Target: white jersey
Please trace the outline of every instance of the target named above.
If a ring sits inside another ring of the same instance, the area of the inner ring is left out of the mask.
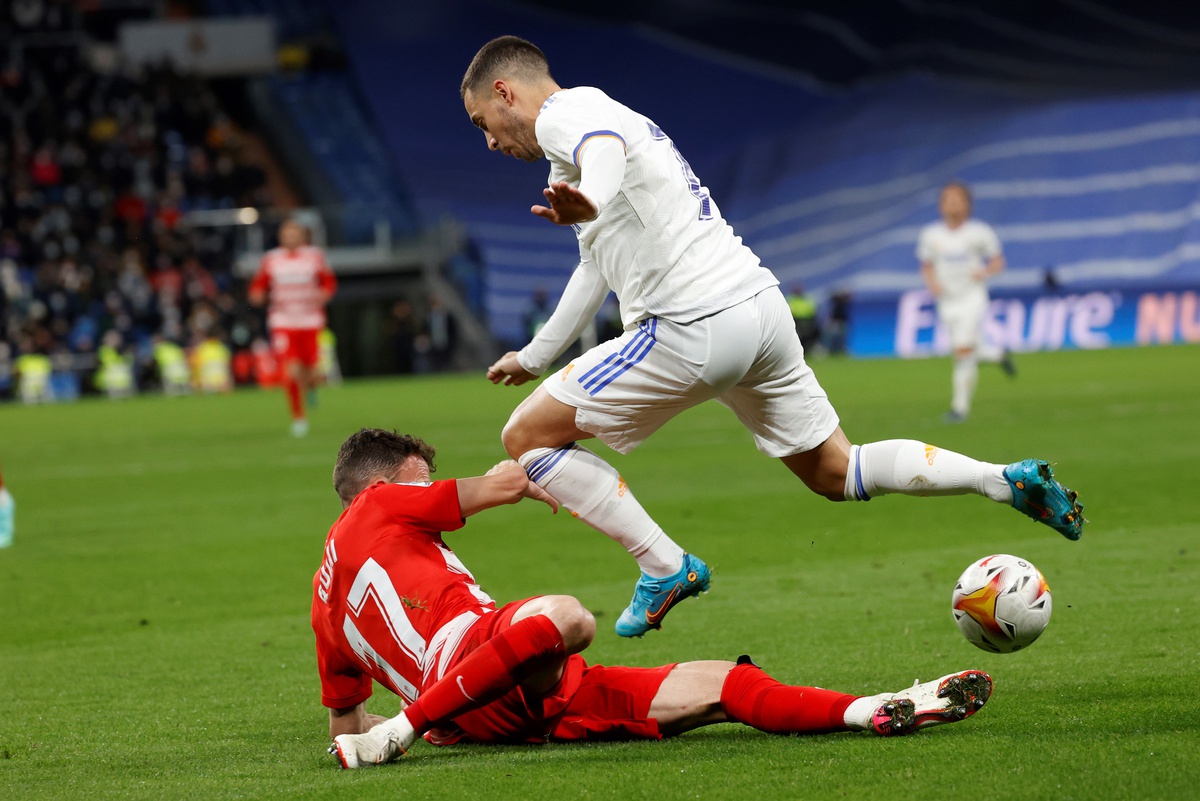
[[[549,182],[564,181],[578,188],[581,179],[580,152],[594,136],[619,139],[626,153],[626,169],[617,195],[593,220],[573,226],[578,237],[582,264],[592,266],[619,298],[623,326],[627,329],[652,316],[684,324],[740,303],[779,282],[734,232],[674,144],[656,124],[592,87],[581,87],[557,91],[546,100],[536,121],[536,137],[551,165]]]
[[[975,277],[976,272],[983,269],[992,259],[1001,254],[1001,245],[993,229],[982,221],[971,219],[953,230],[941,221],[927,225],[921,230],[916,254],[919,262],[932,264],[935,278],[943,290],[942,301],[954,302],[987,295],[986,282]]]

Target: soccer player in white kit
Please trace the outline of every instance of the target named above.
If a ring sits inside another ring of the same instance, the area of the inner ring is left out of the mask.
[[[983,327],[989,302],[986,280],[1004,270],[1005,261],[999,240],[992,228],[983,221],[971,218],[972,199],[968,186],[952,181],[942,189],[939,200],[942,221],[927,225],[920,232],[917,251],[922,276],[930,292],[936,298],[938,315],[947,332],[954,355],[951,407],[944,418],[948,422],[966,421],[978,380],[978,362],[998,362],[1010,377],[1016,372],[1009,352],[987,342]]]
[[[532,206],[531,213],[576,230],[581,259],[549,321],[521,351],[507,353],[487,370],[491,382],[518,385],[538,377],[580,334],[612,289],[619,297],[624,334],[591,349],[546,380],[516,408],[502,432],[503,445],[536,482],[576,516],[623,545],[642,570],[631,604],[615,623],[619,636],[639,636],[656,627],[675,603],[709,589],[710,570],[699,557],[684,552],[643,509],[615,469],[577,442],[593,437],[626,454],[678,413],[712,398],[727,406],[752,433],[759,451],[779,459],[813,491],[832,500],[867,500],[880,494],[938,495],[976,493],[1010,504],[1073,539],[1080,537],[1083,519],[1076,495],[1055,481],[1046,462],[1030,459],[1007,466],[982,462],[914,440],[890,440],[853,446],[841,429],[835,411],[805,360],[789,309],[775,277],[738,238],[674,144],[656,124],[592,87],[564,89],[552,79],[544,53],[528,41],[507,35],[489,42],[475,55],[459,89],[470,120],[485,133],[486,147],[531,163],[545,157],[551,164],[546,206]]]

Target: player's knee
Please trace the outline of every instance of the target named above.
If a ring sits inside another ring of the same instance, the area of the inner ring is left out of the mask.
[[[573,596],[555,596],[547,615],[559,630],[568,653],[576,653],[588,647],[594,639],[596,628],[594,616]]]
[[[501,438],[502,444],[511,459],[518,459],[531,448],[527,434],[518,417],[515,413],[505,425],[502,431]]]

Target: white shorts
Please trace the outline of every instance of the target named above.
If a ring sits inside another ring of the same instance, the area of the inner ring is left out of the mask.
[[[971,293],[968,297],[940,300],[937,306],[938,315],[946,330],[951,347],[956,349],[965,348],[977,348],[984,343],[984,322],[989,303],[989,299],[986,293]]]
[[[813,449],[825,441],[839,425],[838,417],[810,367],[806,364],[789,308],[779,288],[772,288],[730,308],[684,325],[652,317],[619,337],[596,346],[547,379],[543,385],[554,398],[576,409],[575,425],[621,453],[629,453],[669,420],[687,409],[714,398],[732,410],[754,437],[758,449],[770,457],[782,457]]]

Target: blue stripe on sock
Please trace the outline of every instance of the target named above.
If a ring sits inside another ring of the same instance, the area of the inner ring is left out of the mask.
[[[869,502],[870,498],[866,493],[861,474],[861,446],[859,446],[859,450],[856,455],[855,464],[855,479],[857,490],[861,500]]]
[[[556,450],[534,461],[526,471],[529,479],[536,483],[539,479],[543,477],[562,459],[565,454],[576,447],[574,443]]]

